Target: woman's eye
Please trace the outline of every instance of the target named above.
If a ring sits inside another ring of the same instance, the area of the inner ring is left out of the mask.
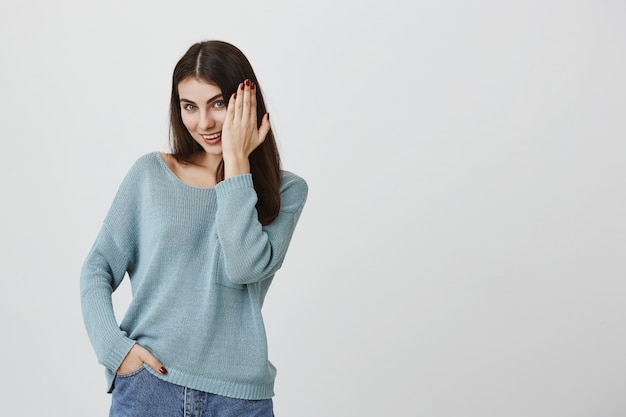
[[[188,111],[192,111],[195,110],[196,107],[194,105],[190,104],[186,104],[184,107],[184,109]]]
[[[219,100],[215,102],[214,105],[216,108],[221,108],[226,106],[226,105],[225,101],[221,100]]]

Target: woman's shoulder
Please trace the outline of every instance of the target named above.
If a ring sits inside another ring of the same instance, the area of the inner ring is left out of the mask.
[[[290,171],[282,170],[281,191],[281,197],[282,199],[281,210],[286,211],[300,211],[306,200],[308,193],[308,184],[302,177]]]
[[[147,153],[143,154],[137,158],[135,160],[128,172],[128,176],[135,177],[139,176],[140,177],[147,174],[152,176],[154,173],[159,171],[162,161],[163,161],[158,151],[154,151]]]
[[[149,179],[159,172],[159,165],[160,153],[155,151],[141,155],[136,159],[127,172],[123,181],[121,187],[132,188],[140,187],[144,180]]]
[[[308,185],[306,181],[300,176],[290,171],[282,170],[281,172],[282,176],[281,185],[281,189],[290,188],[297,188],[301,189],[305,191],[308,190]]]
[[[138,157],[133,164],[133,168],[140,169],[145,169],[157,167],[159,166],[161,161],[163,160],[159,151],[153,151],[144,154]]]

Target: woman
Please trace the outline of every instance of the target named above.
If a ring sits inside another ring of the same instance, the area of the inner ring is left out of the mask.
[[[280,268],[308,193],[305,180],[280,168],[280,160],[258,81],[245,55],[233,45],[216,40],[193,44],[174,68],[170,108],[171,154],[152,152],[138,159],[123,181],[81,272],[81,300],[85,324],[100,363],[104,365],[112,401],[110,416],[156,417],[161,416],[273,416],[272,402],[275,367],[269,362],[261,306],[276,271]],[[128,273],[133,296],[121,325],[116,322],[111,300],[112,293]]]

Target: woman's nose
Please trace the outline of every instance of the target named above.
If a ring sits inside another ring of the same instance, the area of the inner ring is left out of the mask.
[[[215,125],[215,121],[213,117],[212,116],[210,111],[205,111],[207,112],[202,112],[201,116],[200,125],[201,129],[206,130],[211,128]]]

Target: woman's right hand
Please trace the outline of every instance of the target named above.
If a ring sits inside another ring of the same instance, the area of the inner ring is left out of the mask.
[[[150,366],[157,372],[163,375],[167,374],[167,371],[161,362],[146,349],[138,344],[135,344],[124,359],[117,371],[118,374],[126,374],[131,373],[142,367],[144,363]]]

